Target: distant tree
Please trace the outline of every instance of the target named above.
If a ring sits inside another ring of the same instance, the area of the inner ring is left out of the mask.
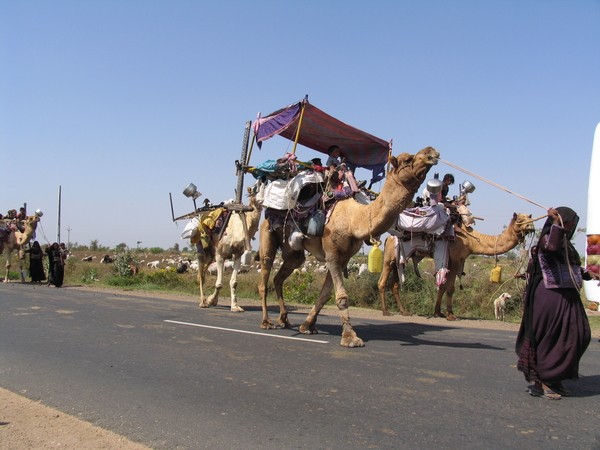
[[[180,244],[176,243],[173,246],[173,251],[176,252],[180,252],[179,245]]]
[[[155,254],[159,254],[164,252],[164,250],[162,248],[158,247],[153,247],[149,249],[150,253]]]
[[[99,240],[97,239],[93,239],[95,240],[90,241],[89,249],[92,251],[97,251],[99,248]]]
[[[115,251],[120,252],[124,252],[128,247],[126,243],[121,243],[115,246]]]

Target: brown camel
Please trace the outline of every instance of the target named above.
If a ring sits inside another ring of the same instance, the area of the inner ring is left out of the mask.
[[[275,325],[269,319],[267,308],[267,285],[277,250],[281,248],[283,263],[274,278],[274,285],[280,308],[278,323],[283,327],[291,327],[283,297],[283,284],[290,274],[305,261],[305,250],[322,262],[326,262],[328,270],[325,280],[317,301],[299,330],[305,334],[317,333],[315,326],[319,312],[329,299],[333,288],[342,323],[342,336],[341,345],[347,347],[357,347],[365,345],[352,328],[348,312],[349,298],[344,286],[342,272],[352,256],[359,251],[364,241],[373,238],[377,238],[387,231],[397,219],[399,213],[407,207],[423,181],[432,165],[436,164],[440,154],[430,146],[413,155],[404,153],[396,157],[390,156],[389,161],[392,167],[388,173],[381,193],[375,201],[368,205],[361,204],[351,198],[340,201],[336,204],[321,237],[304,237],[303,242],[303,249],[295,251],[289,247],[288,238],[292,224],[272,228],[270,221],[265,218],[260,229],[260,253],[261,277],[258,288],[261,297],[263,315],[261,329],[274,329]]]
[[[198,253],[198,280],[200,292],[200,307],[216,306],[218,303],[220,290],[222,289],[222,283],[225,259],[229,259],[234,261],[233,271],[230,279],[231,311],[236,312],[244,312],[243,308],[238,305],[236,293],[237,281],[237,275],[241,265],[241,259],[244,252],[250,249],[250,241],[257,232],[262,208],[256,201],[256,196],[251,189],[247,189],[250,194],[249,203],[253,210],[247,213],[232,212],[225,230],[220,239],[215,236],[210,245],[203,253]],[[207,269],[214,259],[216,263],[217,275],[214,292],[206,299],[203,290]]]
[[[41,217],[37,215],[27,216],[23,222],[25,227],[24,233],[14,229],[10,233],[7,241],[0,243],[1,248],[3,243],[3,247],[2,252],[6,253],[6,275],[3,282],[9,282],[9,271],[11,267],[11,262],[12,252],[16,250],[17,252],[17,258],[21,280],[21,282],[25,282],[25,278],[22,270],[23,253],[22,251],[27,243],[29,243],[33,236]],[[4,221],[8,225],[10,221]]]
[[[456,232],[455,240],[450,242],[448,250],[448,272],[446,276],[446,283],[439,285],[434,315],[436,317],[445,317],[441,312],[441,304],[444,293],[446,294],[447,320],[456,320],[452,307],[452,300],[455,289],[456,277],[462,277],[465,261],[470,254],[493,256],[503,254],[511,250],[524,241],[527,235],[534,232],[535,228],[530,215],[515,213],[508,227],[499,236],[490,236],[477,232],[471,227],[461,226],[460,231]],[[392,275],[393,282],[392,291],[402,315],[411,315],[403,306],[398,293],[399,279],[394,236],[389,236],[386,240],[385,244],[383,269],[378,284],[382,306],[383,315],[391,315],[387,309],[385,299],[385,291],[388,279]],[[434,257],[430,254],[415,254],[412,258],[417,274],[418,270],[417,263],[426,256]]]

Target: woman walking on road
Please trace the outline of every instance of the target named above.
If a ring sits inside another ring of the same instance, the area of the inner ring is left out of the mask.
[[[56,242],[46,249],[49,259],[49,275],[48,273],[49,285],[53,284],[57,287],[61,287],[63,283],[64,271],[63,260],[61,252],[59,245]]]
[[[40,246],[38,241],[35,241],[30,249],[24,251],[30,254],[30,263],[29,270],[32,283],[33,282],[40,282],[46,280],[46,276],[44,271],[43,262],[43,251]]]
[[[591,333],[589,323],[579,295],[583,279],[598,279],[599,274],[585,272],[580,265],[580,257],[570,241],[576,229],[579,219],[575,211],[566,207],[548,209],[548,218],[541,232],[536,250],[528,269],[528,281],[524,294],[524,311],[516,345],[516,352],[519,357],[517,369],[524,373],[526,380],[535,384],[528,392],[533,396],[556,400],[571,394],[563,384],[563,380],[579,378],[579,362],[591,339]]]

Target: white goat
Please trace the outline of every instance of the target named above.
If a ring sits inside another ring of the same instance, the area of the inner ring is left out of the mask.
[[[506,293],[502,293],[498,299],[494,300],[495,318],[498,320],[505,320],[506,300],[512,298],[511,294]]]
[[[153,269],[157,269],[160,263],[160,261],[156,260],[157,261],[148,262],[147,265],[148,267]]]
[[[362,263],[359,268],[357,277],[361,277],[362,275],[368,271],[368,266],[366,263]]]

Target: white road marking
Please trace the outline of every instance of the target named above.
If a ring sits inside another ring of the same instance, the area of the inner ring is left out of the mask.
[[[178,321],[168,320],[163,320],[166,322],[176,324],[186,325],[217,330],[235,332],[256,335],[270,337],[285,339],[296,340],[313,343],[321,343],[326,344],[330,342],[325,341],[310,339],[295,337],[285,336],[263,333],[240,330],[199,324]]]

